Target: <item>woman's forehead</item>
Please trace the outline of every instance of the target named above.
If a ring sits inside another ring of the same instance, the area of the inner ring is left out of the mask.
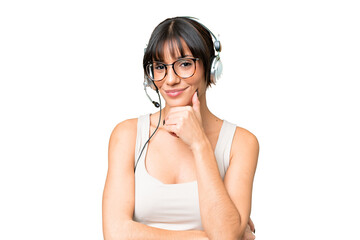
[[[188,56],[192,56],[192,53],[187,45],[183,39],[179,40],[175,40],[166,41],[162,46],[158,46],[156,52],[155,60],[158,61],[167,61],[176,60],[180,58]]]

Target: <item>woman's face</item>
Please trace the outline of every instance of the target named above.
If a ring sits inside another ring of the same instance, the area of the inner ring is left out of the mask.
[[[155,83],[166,102],[166,105],[170,107],[182,106],[191,105],[192,97],[198,89],[199,96],[203,96],[203,94],[206,90],[206,85],[204,69],[202,62],[199,60],[195,61],[196,66],[196,70],[193,76],[183,79],[175,74],[174,70],[171,66],[167,66],[167,73],[164,79],[160,81],[155,81]],[[174,58],[171,54],[171,50],[170,48],[171,44],[165,43],[164,48],[164,64],[171,64],[180,59],[184,57],[183,55],[182,57],[179,50]],[[182,44],[184,49],[184,55],[190,58],[195,58],[183,40]]]

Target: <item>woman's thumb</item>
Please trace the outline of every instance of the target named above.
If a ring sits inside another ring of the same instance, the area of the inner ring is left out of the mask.
[[[200,113],[200,102],[198,98],[198,91],[197,89],[192,98],[192,102],[193,108],[196,112]]]

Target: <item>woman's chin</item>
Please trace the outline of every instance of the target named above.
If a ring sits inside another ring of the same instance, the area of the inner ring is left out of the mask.
[[[176,107],[187,106],[191,105],[191,98],[190,101],[185,99],[178,99],[176,100],[172,99],[168,101],[166,101],[166,106],[171,107]]]

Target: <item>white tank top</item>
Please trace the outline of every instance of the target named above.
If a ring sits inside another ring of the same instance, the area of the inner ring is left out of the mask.
[[[146,146],[138,162],[135,173],[135,206],[133,220],[157,228],[172,230],[203,230],[201,221],[200,212],[197,181],[175,184],[165,184],[150,175],[145,168],[145,158],[147,150]],[[215,154],[220,174],[223,180],[229,164],[230,151],[234,134],[237,126],[224,120],[219,135],[215,150]],[[135,163],[138,158],[140,152],[150,135],[150,114],[138,117],[137,133],[135,153]]]

